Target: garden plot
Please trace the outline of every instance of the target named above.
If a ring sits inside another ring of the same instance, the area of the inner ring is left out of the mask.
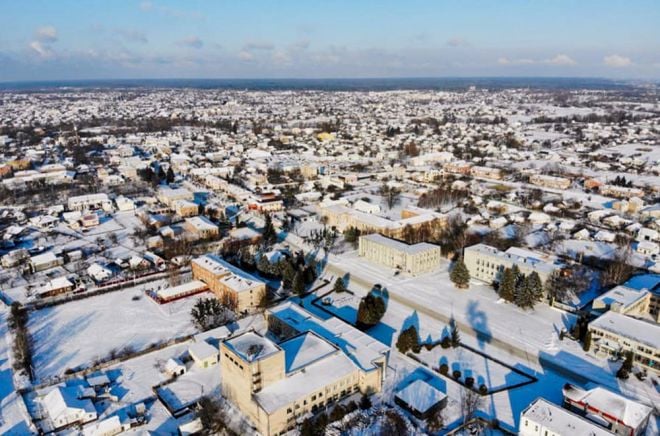
[[[517,386],[535,380],[530,377],[513,370],[508,366],[474,352],[467,348],[461,347],[444,349],[438,345],[429,351],[424,346],[416,357],[430,368],[436,369],[445,363],[448,367],[448,377],[452,376],[453,371],[460,371],[462,381],[469,377],[474,378],[474,387],[484,385],[492,392]]]
[[[47,308],[32,313],[28,326],[34,343],[33,350],[33,361],[37,379],[63,374],[66,369],[88,365],[95,360],[106,356],[113,350],[118,351],[129,347],[135,350],[143,349],[151,344],[194,333],[195,329],[190,320],[190,311],[197,298],[186,299],[163,305],[158,305],[143,294],[144,285]]]

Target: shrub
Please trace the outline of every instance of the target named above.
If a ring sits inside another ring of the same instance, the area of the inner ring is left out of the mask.
[[[413,353],[418,354],[421,352],[421,345],[417,344],[414,344],[412,348]]]
[[[334,422],[340,420],[345,416],[347,412],[345,408],[341,405],[336,405],[331,412],[329,416],[330,421]]]
[[[475,381],[473,377],[466,377],[465,381],[465,385],[470,388],[472,388],[474,384]]]
[[[433,350],[433,349],[437,344],[438,343],[429,342],[424,344],[425,349],[429,351]]]
[[[364,394],[361,399],[359,405],[360,409],[363,410],[367,410],[371,408],[372,407],[372,403],[368,395]]]
[[[486,385],[485,384],[481,384],[479,387],[479,393],[482,395],[486,395],[488,393],[488,389]]]
[[[460,379],[461,375],[461,371],[457,370],[454,370],[452,373],[453,378],[456,379]]]
[[[441,343],[441,347],[444,349],[447,349],[451,347],[451,338],[450,340],[449,336],[446,336],[442,339]]]
[[[406,353],[416,345],[418,345],[419,338],[418,337],[418,333],[415,326],[410,326],[405,330],[400,333],[396,345],[398,350],[402,353]]]
[[[440,366],[439,370],[442,375],[447,375],[447,374],[449,370],[449,366],[445,363],[444,363]]]
[[[384,300],[378,296],[370,293],[360,301],[357,317],[357,326],[361,328],[367,328],[376,325],[381,319],[385,313],[386,309]]]

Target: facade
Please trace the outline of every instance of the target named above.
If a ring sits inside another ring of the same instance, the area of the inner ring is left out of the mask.
[[[320,412],[344,398],[357,392],[368,393],[380,391],[386,364],[386,355],[370,347],[370,343],[361,343],[358,349],[352,339],[362,338],[363,333],[344,323],[346,336],[336,336],[338,331],[325,321],[319,320],[303,309],[287,303],[270,310],[267,316],[269,322],[276,330],[270,332],[283,340],[277,343],[251,331],[232,337],[221,344],[222,394],[236,405],[253,423],[259,432],[265,436],[284,434],[297,426],[297,419],[307,414]],[[369,354],[375,359],[365,366],[363,360]],[[286,326],[287,334],[282,335],[284,326]]]
[[[266,291],[266,284],[258,279],[225,261],[216,255],[205,255],[191,261],[193,279],[203,281],[218,298],[225,303],[233,307],[240,312],[257,307]]]
[[[473,166],[470,171],[470,172],[473,177],[476,177],[499,180],[502,179],[503,175],[502,170],[498,168],[489,167],[481,166]]]
[[[371,261],[390,268],[397,269],[413,276],[431,271],[437,268],[441,262],[442,256],[440,247],[429,243],[421,243],[409,245],[402,242],[387,238],[378,234],[372,234],[359,237],[359,255]]]
[[[571,186],[571,180],[563,177],[558,177],[539,174],[535,174],[530,177],[529,181],[533,184],[539,186],[556,189],[567,189]]]
[[[644,290],[638,290],[622,286],[617,286],[593,300],[592,307],[595,310],[608,310],[628,315],[641,315],[648,313],[651,299],[651,293]]]
[[[592,336],[591,352],[598,356],[618,357],[627,352],[633,352],[634,364],[660,375],[660,324],[634,318],[613,311],[609,311],[588,324],[588,329]]]
[[[190,217],[198,215],[199,211],[199,206],[195,203],[191,201],[187,200],[178,200],[174,202],[174,210],[176,214],[182,217]]]
[[[625,198],[629,199],[633,197],[637,197],[642,198],[644,195],[644,191],[638,188],[625,187],[613,185],[602,185],[599,189],[599,193],[603,195],[607,195],[618,198]]]
[[[70,197],[67,204],[70,211],[79,211],[97,209],[102,209],[106,210],[112,208],[112,203],[106,194],[102,193],[97,194],[93,194]]]
[[[582,417],[548,401],[543,398],[539,397],[520,413],[519,436],[576,436],[580,435],[601,436],[611,436],[612,433],[590,421]]]
[[[588,390],[569,384],[563,386],[564,406],[568,409],[581,415],[596,417],[603,427],[615,434],[622,436],[636,436],[644,433],[653,410],[652,408],[610,391],[599,386]]]
[[[203,216],[193,216],[185,219],[183,226],[184,230],[195,239],[213,239],[219,235],[219,227]]]
[[[96,420],[98,416],[95,408],[91,401],[87,399],[80,399],[79,391],[78,387],[73,386],[71,387],[56,387],[43,397],[42,404],[49,418],[53,429],[59,429],[76,424],[82,424]]]
[[[484,244],[477,244],[464,249],[464,262],[470,273],[471,277],[481,280],[490,284],[499,282],[501,275],[505,269],[517,265],[523,275],[527,275],[533,272],[537,272],[543,284],[545,283],[555,270],[560,267],[545,259],[540,254],[514,247],[511,248],[505,252]]]
[[[175,202],[181,200],[185,200],[192,201],[194,197],[193,193],[184,188],[176,188],[176,189],[164,186],[161,186],[158,191],[157,195],[157,199],[163,204],[171,208],[172,208]]]

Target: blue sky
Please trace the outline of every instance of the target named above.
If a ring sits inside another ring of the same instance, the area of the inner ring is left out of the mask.
[[[660,0],[421,0],[394,1],[350,0],[191,0],[185,1],[163,0],[0,0],[0,81],[119,78],[276,78],[483,76],[589,76],[620,78],[660,78]]]

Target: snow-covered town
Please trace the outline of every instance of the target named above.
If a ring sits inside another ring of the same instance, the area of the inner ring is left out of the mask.
[[[75,87],[0,91],[0,433],[76,435],[155,434],[365,435],[384,434],[657,435],[660,430],[660,113],[657,87],[614,83],[609,87],[466,86],[460,89],[338,90],[172,88],[157,86]]]

